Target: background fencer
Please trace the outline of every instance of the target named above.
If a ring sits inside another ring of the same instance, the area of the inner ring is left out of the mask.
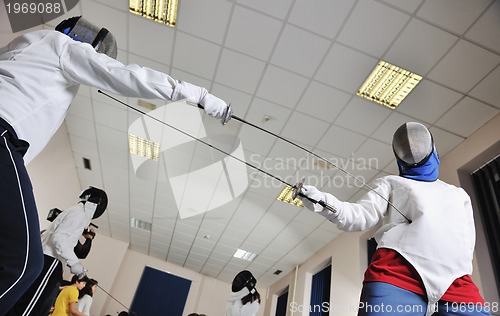
[[[226,316],[255,316],[259,309],[261,301],[260,299],[260,295],[255,288],[257,281],[251,272],[247,270],[241,271],[234,277],[231,288],[231,292],[229,296],[226,308]]]
[[[0,173],[2,177],[0,184],[0,285],[0,315],[4,314],[26,290],[39,274],[43,265],[43,260],[38,217],[30,180],[25,166],[43,149],[62,123],[69,107],[81,84],[86,85],[124,96],[178,101],[187,98],[203,106],[206,114],[216,118],[222,117],[229,107],[224,101],[208,93],[206,89],[175,79],[164,73],[136,65],[125,65],[114,59],[117,53],[116,43],[113,35],[104,28],[99,28],[79,16],[62,21],[54,30],[40,30],[21,35],[0,50]]]
[[[378,246],[370,264],[365,273],[360,303],[359,315],[431,315],[435,309],[437,315],[490,315],[488,308],[471,278],[473,253],[475,244],[475,231],[472,208],[470,198],[464,190],[444,182],[438,179],[440,161],[431,134],[424,125],[414,122],[404,124],[395,131],[392,144],[399,169],[399,176],[385,176],[374,181],[373,190],[368,192],[355,203],[342,202],[329,193],[322,192],[312,186],[304,185],[301,191],[304,195],[317,201],[322,200],[333,206],[333,211],[327,210],[318,204],[314,204],[305,198],[302,199],[307,208],[325,217],[344,231],[359,231],[366,230],[381,222],[381,227],[376,231],[375,236]]]
[[[48,315],[51,307],[56,299],[63,276],[63,265],[69,266],[71,272],[81,278],[86,277],[86,271],[74,250],[83,229],[89,226],[91,220],[100,217],[106,210],[108,201],[106,191],[93,187],[89,187],[82,192],[79,197],[80,200],[78,204],[60,213],[49,226],[41,235],[44,258],[44,264],[42,272],[29,288],[10,310],[5,314],[9,316],[22,315],[37,315],[44,316]]]

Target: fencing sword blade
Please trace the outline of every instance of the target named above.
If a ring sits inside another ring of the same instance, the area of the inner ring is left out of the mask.
[[[106,294],[118,303],[128,311],[130,311],[130,309],[118,300],[108,292],[102,288],[99,284],[97,284],[95,285],[99,288]]]
[[[339,170],[348,176],[352,178],[357,182],[358,182],[364,187],[376,194],[386,202],[404,218],[410,224],[413,222],[405,215],[388,199],[378,192],[364,181],[357,177],[338,165],[323,157],[306,148],[295,143],[279,135],[265,129],[257,125],[247,121],[231,113],[231,118],[232,118],[244,124],[246,124],[259,130],[283,141],[295,147],[300,149]],[[203,108],[200,104],[196,106]],[[321,206],[329,208],[323,205]],[[191,103],[191,105],[196,105],[194,104]],[[321,205],[321,203],[317,202]]]
[[[275,137],[310,154],[341,171],[355,180],[359,182],[365,187],[376,194],[385,201],[393,208],[404,218],[411,224],[413,222],[406,216],[390,201],[365,182],[341,167],[325,158],[283,137],[245,120],[233,114],[229,104],[228,109],[221,121],[227,123],[232,118],[244,124],[246,124]],[[135,108],[120,100],[98,89],[98,92],[108,97],[121,104],[163,124],[188,136],[226,155],[243,163],[252,168],[273,178],[286,185],[294,187],[280,178],[273,175],[268,172],[234,156],[220,149],[177,128],[150,115],[145,112]],[[186,101],[187,104],[193,106],[203,109],[205,108],[201,105],[190,101]],[[324,201],[316,201],[312,203],[318,203],[322,206],[330,209],[332,206],[324,205]]]

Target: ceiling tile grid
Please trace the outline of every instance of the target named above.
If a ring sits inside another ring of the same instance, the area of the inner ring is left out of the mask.
[[[349,0],[343,1],[311,0],[216,0],[210,1],[180,0],[177,28],[170,28],[129,13],[127,4],[120,0],[86,0],[65,17],[82,13],[89,20],[105,25],[117,38],[119,50],[119,60],[125,63],[134,63],[169,73],[175,78],[204,86],[217,96],[232,103],[235,115],[318,154],[351,174],[347,174],[336,168],[317,165],[317,159],[298,148],[234,119],[225,126],[205,116],[203,122],[213,134],[231,135],[242,148],[244,160],[255,167],[247,166],[248,188],[226,204],[197,216],[181,219],[169,176],[197,171],[188,169],[191,162],[201,164],[207,157],[193,158],[189,155],[207,155],[208,150],[185,152],[181,162],[171,155],[153,164],[158,178],[144,179],[135,174],[128,148],[128,126],[142,115],[106,97],[93,88],[81,87],[65,120],[81,186],[102,186],[108,193],[110,200],[107,214],[95,222],[100,226],[98,232],[129,243],[131,249],[171,262],[229,283],[241,269],[252,269],[262,286],[269,286],[281,277],[272,273],[279,269],[285,275],[340,234],[335,225],[313,212],[275,200],[285,184],[253,168],[261,168],[280,179],[295,183],[303,177],[341,199],[354,201],[367,191],[361,182],[368,183],[378,176],[397,173],[397,167],[390,147],[394,130],[406,121],[420,121],[430,127],[441,157],[500,112],[500,97],[500,2],[492,0]],[[424,76],[419,85],[395,111],[359,98],[355,93],[380,59],[384,60]],[[253,263],[232,257],[239,246],[258,253]],[[131,216],[152,222],[152,232],[130,227]],[[131,106],[138,107],[136,98],[116,97]],[[10,40],[13,34],[1,32],[0,41]],[[206,188],[200,195],[217,194],[217,190]],[[159,107],[167,103],[160,100],[147,100]],[[84,167],[83,158],[91,161],[91,171]]]

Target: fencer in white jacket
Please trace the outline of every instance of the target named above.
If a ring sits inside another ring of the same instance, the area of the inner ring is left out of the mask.
[[[63,272],[64,266],[68,266],[71,272],[81,278],[85,277],[87,271],[80,262],[74,251],[75,246],[84,229],[89,226],[91,220],[99,217],[105,212],[108,203],[107,194],[103,190],[93,187],[89,187],[80,194],[80,202],[60,213],[42,233],[42,244],[44,256],[44,266],[41,273],[24,294],[7,313],[6,316],[29,315],[33,315],[46,316],[55,301],[59,291],[59,287],[63,279]]]
[[[255,316],[260,307],[260,295],[255,288],[257,281],[250,271],[244,270],[237,274],[233,280],[231,290],[232,290],[227,301],[226,312],[226,316]]]
[[[164,73],[136,65],[125,65],[113,58],[116,54],[116,43],[112,34],[103,28],[99,28],[79,16],[62,21],[55,30],[42,30],[22,34],[0,49],[0,172],[2,179],[0,186],[0,267],[0,315],[4,315],[36,278],[42,269],[43,261],[38,215],[28,173],[25,166],[43,149],[63,122],[72,101],[82,84],[123,96],[174,101],[188,99],[203,106],[209,116],[219,118],[228,113],[229,106],[222,100],[208,93],[206,89],[175,79]]]
[[[430,132],[421,124],[410,122],[400,127],[394,136],[393,145],[400,171],[400,176],[386,176],[375,180],[372,186],[373,190],[368,192],[355,203],[343,202],[330,193],[322,192],[312,186],[305,185],[302,190],[303,194],[316,201],[322,200],[333,207],[333,212],[307,199],[303,199],[306,207],[325,217],[340,229],[347,232],[367,230],[381,222],[381,227],[374,233],[379,249],[390,249],[403,257],[409,265],[408,270],[415,269],[423,284],[423,302],[428,305],[418,315],[431,314],[445,293],[455,280],[472,273],[472,263],[475,240],[475,231],[472,208],[470,198],[464,190],[437,179],[439,161]],[[401,306],[414,304],[405,302],[402,295],[390,293],[391,299]],[[489,315],[488,310],[479,308],[463,315]],[[360,315],[383,315],[379,307],[378,312],[371,314],[365,311],[360,311]],[[382,274],[392,274],[389,266],[387,271],[376,271]],[[377,295],[382,298],[384,292],[379,287]],[[387,306],[394,302],[380,301]],[[445,303],[442,309],[453,305]],[[383,265],[374,270],[386,269]],[[480,297],[479,293],[475,293],[475,297]],[[439,315],[449,315],[443,312]]]

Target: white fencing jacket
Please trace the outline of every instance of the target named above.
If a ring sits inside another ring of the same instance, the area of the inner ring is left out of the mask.
[[[472,263],[475,240],[475,231],[472,208],[470,198],[464,190],[439,180],[432,182],[425,182],[413,180],[397,176],[388,176],[377,179],[372,186],[378,193],[389,201],[401,212],[413,222],[410,224],[382,198],[371,190],[355,203],[341,202],[331,194],[325,193],[326,201],[337,209],[337,214],[324,209],[320,214],[337,224],[338,228],[344,231],[362,231],[374,226],[382,219],[382,225],[375,235],[379,247],[394,249],[404,257],[416,269],[423,281],[430,305],[434,305],[442,296],[455,279],[472,273]]]
[[[41,237],[42,241],[43,254],[56,258],[64,264],[66,264],[70,267],[80,262],[74,251],[74,249],[83,231],[90,223],[97,206],[95,203],[86,202],[85,204],[81,203],[67,209],[60,213],[43,233]]]
[[[175,79],[163,73],[136,65],[125,65],[104,54],[98,54],[90,44],[75,41],[66,35],[54,30],[41,30],[22,35],[0,50],[0,116],[14,128],[18,137],[30,143],[30,147],[24,158],[26,165],[42,150],[62,123],[69,107],[81,84],[91,86],[123,96],[170,100],[176,84]]]
[[[256,300],[250,303],[250,302],[244,305],[242,304],[241,299],[251,293],[245,286],[243,289],[237,292],[233,292],[230,294],[226,308],[226,316],[254,316],[258,311],[260,307],[258,300]]]

